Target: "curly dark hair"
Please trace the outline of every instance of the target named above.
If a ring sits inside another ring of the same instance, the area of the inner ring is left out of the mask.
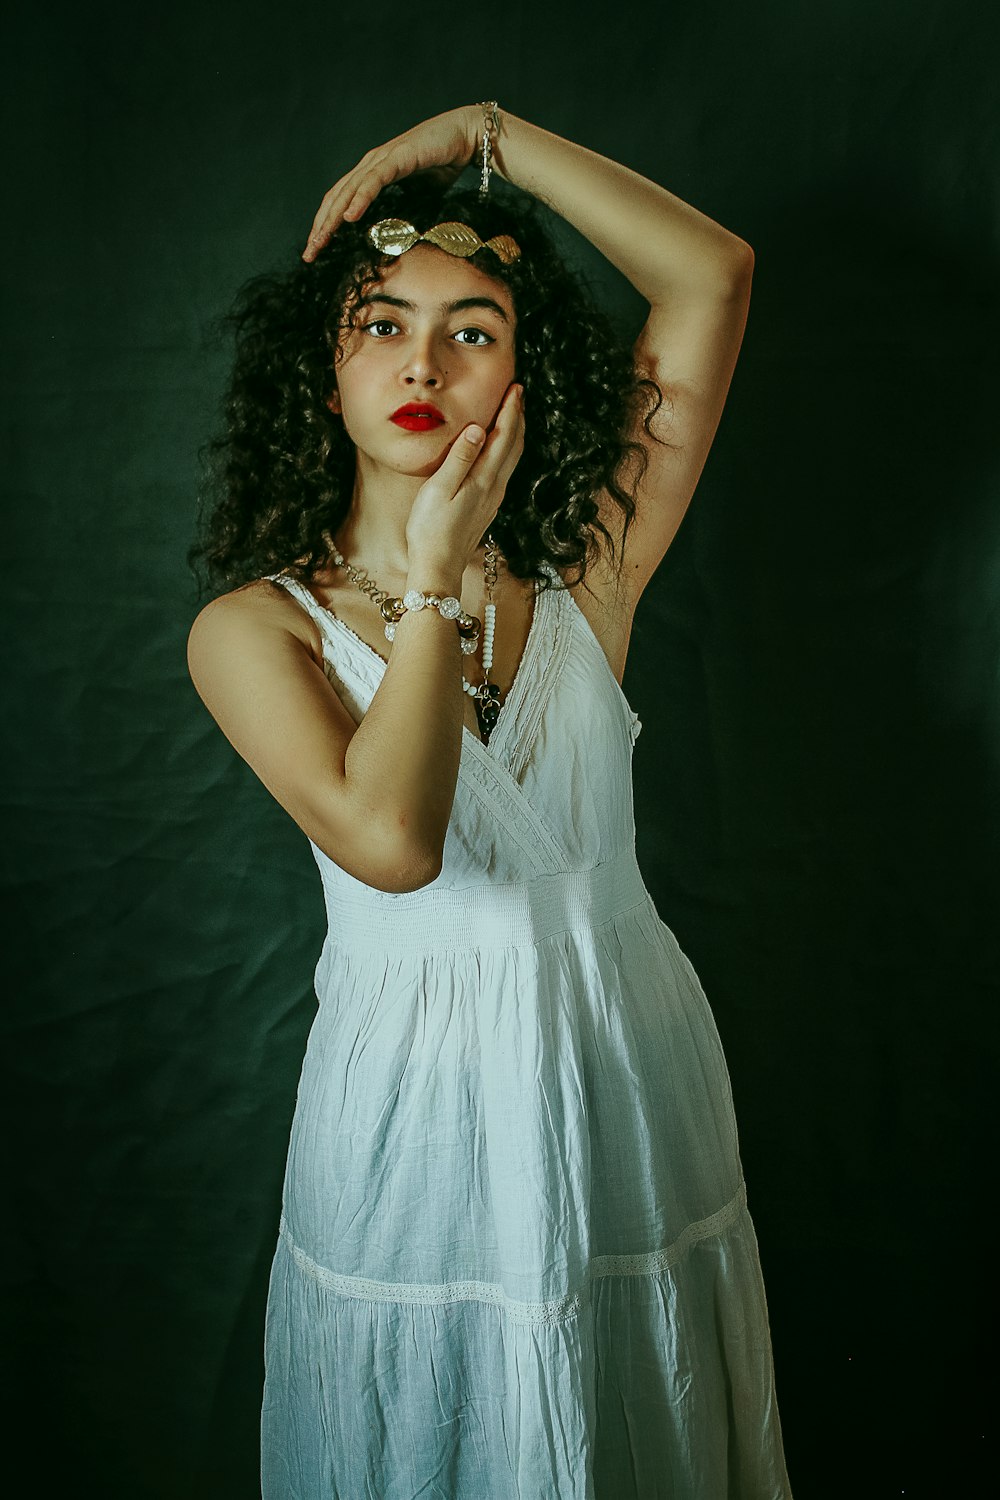
[[[387,263],[366,236],[370,226],[382,218],[401,218],[423,228],[453,219],[466,223],[484,239],[510,233],[521,247],[522,257],[506,266],[486,247],[470,257],[471,263],[508,287],[516,313],[515,360],[528,414],[524,449],[490,529],[513,575],[546,584],[546,567],[577,567],[579,584],[594,558],[599,530],[613,561],[614,539],[598,518],[598,496],[605,490],[625,515],[622,547],[635,514],[634,491],[648,463],[644,447],[628,438],[639,415],[647,432],[664,396],[654,381],[640,377],[627,350],[576,274],[567,269],[544,226],[535,200],[502,182],[495,183],[488,199],[427,172],[385,187],[357,222],[343,223],[314,261],[259,276],[246,283],[221,325],[235,333],[235,359],[225,403],[225,427],[203,450],[207,473],[202,493],[201,535],[189,551],[189,562],[211,587],[235,586],[280,570],[306,580],[330,557],[324,531],[335,535],[351,504],[356,453],[340,419],[328,409],[340,333],[353,324],[357,302]]]

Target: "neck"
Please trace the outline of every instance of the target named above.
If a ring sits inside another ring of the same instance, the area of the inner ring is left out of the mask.
[[[414,501],[427,476],[415,476],[373,465],[364,455],[358,454],[355,481],[350,508],[335,537],[339,550],[352,565],[368,570],[369,575],[381,583],[381,575],[389,577],[405,577],[410,566],[406,530]]]

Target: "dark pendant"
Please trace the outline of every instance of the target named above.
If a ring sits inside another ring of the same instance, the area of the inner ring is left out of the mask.
[[[488,682],[484,685],[485,697],[476,696],[474,699],[481,736],[484,744],[488,742],[491,733],[497,721],[501,707],[499,685]]]

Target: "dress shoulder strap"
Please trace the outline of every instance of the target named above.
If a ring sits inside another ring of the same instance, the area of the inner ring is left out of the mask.
[[[333,673],[337,683],[354,693],[360,683],[371,696],[377,687],[386,664],[385,660],[331,611],[322,606],[303,583],[286,574],[268,575],[268,580],[284,588],[301,606],[317,624],[323,643],[324,657],[328,671]]]
[[[266,575],[266,580],[279,585],[292,595],[321,627],[328,622],[328,615],[309,590],[298,580],[286,574],[279,573],[272,575]]]

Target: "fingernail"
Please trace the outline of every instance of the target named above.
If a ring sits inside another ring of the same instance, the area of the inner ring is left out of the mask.
[[[475,424],[466,429],[464,436],[468,442],[473,445],[478,445],[483,439],[485,435],[484,430]]]

